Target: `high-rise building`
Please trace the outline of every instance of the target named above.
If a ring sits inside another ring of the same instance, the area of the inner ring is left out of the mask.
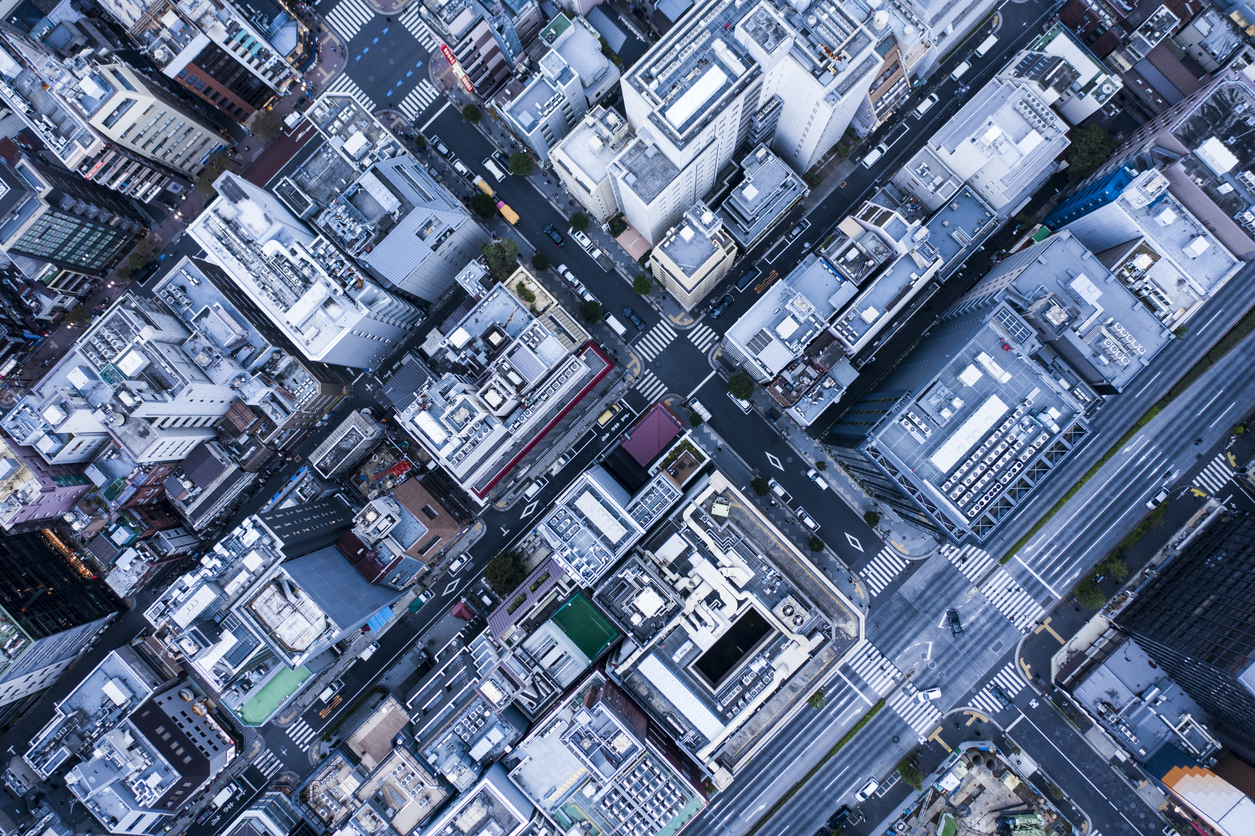
[[[723,0],[706,0],[691,11],[643,56],[622,79],[624,107],[638,138],[611,168],[619,203],[629,221],[652,243],[713,186],[719,173],[744,141],[755,145],[765,140],[794,169],[805,172],[838,141],[864,102],[882,58],[876,51],[877,40],[846,5],[830,0],[816,0],[801,16],[787,3],[765,0],[752,4]]]
[[[1115,618],[1117,627],[1132,637],[1215,721],[1213,727],[1222,741],[1237,740],[1249,755],[1255,751],[1255,629],[1250,616],[1255,603],[1255,517],[1246,512],[1230,512],[1198,533],[1176,556],[1170,559]]]
[[[361,368],[375,367],[410,337],[410,329],[422,319],[422,313],[413,305],[367,280],[350,259],[322,236],[316,236],[273,195],[227,171],[215,183],[220,195],[188,228],[188,232],[267,317],[310,360]]]
[[[0,162],[0,221],[0,246],[5,252],[88,274],[103,275],[133,241],[145,225],[145,219],[127,197],[67,172],[23,158],[14,167]]]
[[[44,530],[0,537],[0,706],[5,706],[47,688],[85,650],[120,611],[120,607],[96,581],[71,548],[55,531]]]
[[[660,243],[653,249],[650,264],[653,277],[689,311],[698,304],[728,272],[736,258],[737,248],[732,236],[724,229],[723,221],[703,203],[699,202],[686,212],[681,223],[669,230]]]
[[[597,106],[584,116],[581,122],[551,150],[550,157],[555,172],[567,190],[596,221],[605,222],[619,212],[619,204],[609,172],[610,166],[624,148],[635,138],[628,123],[615,110]]]
[[[18,530],[27,525],[59,517],[75,506],[94,486],[78,467],[48,464],[33,448],[17,444],[10,439],[0,437],[0,527],[7,532]]]

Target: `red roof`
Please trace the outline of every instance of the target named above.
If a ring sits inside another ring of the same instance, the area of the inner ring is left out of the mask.
[[[683,423],[664,403],[656,403],[625,436],[621,445],[641,467],[647,467],[683,430]]]

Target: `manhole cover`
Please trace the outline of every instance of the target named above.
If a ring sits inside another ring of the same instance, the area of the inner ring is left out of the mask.
[[[996,641],[992,647],[992,651],[996,652],[1002,649],[1003,645],[1003,641]]]
[[[790,456],[786,458],[786,462],[790,462],[790,464],[793,460],[793,457]]]
[[[935,669],[937,667],[937,663],[935,661],[931,661],[928,663],[928,667],[931,671],[931,669]]]

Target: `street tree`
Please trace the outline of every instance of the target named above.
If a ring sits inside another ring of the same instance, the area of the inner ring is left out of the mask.
[[[495,593],[503,597],[511,593],[522,583],[526,576],[526,572],[522,559],[515,551],[503,551],[491,560],[484,569],[483,577]]]
[[[471,208],[475,215],[485,220],[489,220],[495,216],[497,212],[496,201],[490,196],[484,193],[480,192],[471,196]]]
[[[753,380],[746,372],[739,372],[732,375],[728,381],[728,391],[735,397],[741,400],[750,400],[753,396],[755,389],[755,385]]]
[[[577,232],[585,232],[588,228],[590,224],[590,220],[586,214],[582,212],[576,212],[570,216],[569,225],[571,230]]]
[[[467,121],[473,124],[478,124],[482,117],[479,107],[472,103],[468,103],[462,107],[461,112],[462,117]]]
[[[508,159],[508,167],[510,173],[518,176],[527,176],[531,174],[533,170],[533,163],[531,158],[528,154],[521,152],[517,152],[510,155]]]

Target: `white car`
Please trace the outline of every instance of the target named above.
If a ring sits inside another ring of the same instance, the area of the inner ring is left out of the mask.
[[[792,498],[790,494],[772,477],[768,482],[769,487],[772,493],[785,503],[791,502]]]
[[[568,230],[571,237],[579,243],[581,247],[587,250],[592,248],[593,244],[590,238],[583,232],[572,230]]]
[[[558,457],[551,466],[548,471],[551,476],[556,476],[569,461],[569,457],[565,454]]]
[[[870,780],[865,786],[856,793],[855,797],[857,802],[862,802],[868,799],[875,793],[879,786],[878,782],[875,780]]]
[[[434,592],[431,590],[425,590],[416,595],[415,600],[420,607],[429,602],[434,596]]]
[[[470,554],[463,554],[456,558],[449,566],[448,574],[452,575],[455,574],[469,562],[470,558]]]
[[[808,470],[806,475],[822,490],[828,490],[829,486],[825,479],[821,476],[819,474],[817,470],[812,468],[813,469]]]
[[[796,510],[796,514],[799,520],[806,528],[812,532],[817,532],[821,526],[802,508],[798,507]]]
[[[1158,493],[1148,500],[1145,504],[1148,509],[1154,509],[1164,501],[1168,497],[1170,492],[1168,487],[1165,486],[1160,489]]]
[[[728,392],[728,397],[740,408],[742,412],[748,414],[752,408],[752,402],[735,397],[731,392]]]
[[[916,693],[917,700],[921,703],[926,703],[932,700],[939,699],[942,693],[940,688],[930,688],[932,689],[922,690]]]

